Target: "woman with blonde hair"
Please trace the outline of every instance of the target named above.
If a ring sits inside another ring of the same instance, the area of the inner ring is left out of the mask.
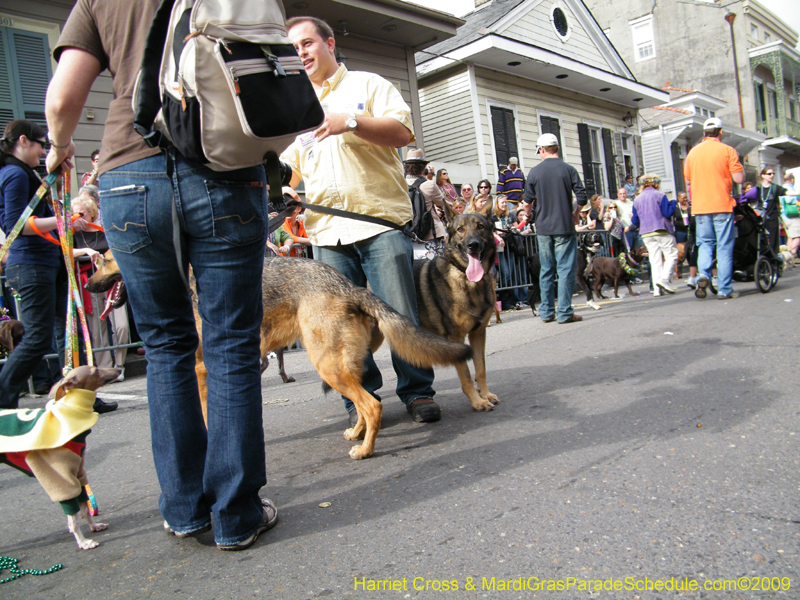
[[[670,282],[677,263],[678,253],[672,220],[677,204],[677,200],[670,200],[659,190],[661,181],[657,175],[647,174],[639,178],[640,190],[633,205],[632,225],[637,227],[648,251],[653,287],[653,295],[657,297],[665,293],[674,294],[675,290],[671,287]]]
[[[465,213],[473,213],[481,211],[485,206],[489,200],[486,196],[482,196],[474,196],[469,202],[465,211]]]

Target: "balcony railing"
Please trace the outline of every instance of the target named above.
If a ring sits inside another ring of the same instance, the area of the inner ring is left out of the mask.
[[[769,119],[766,121],[758,121],[756,127],[758,132],[766,135],[771,138],[778,137],[785,135],[796,139],[800,139],[800,123],[789,119],[780,120],[776,119]]]

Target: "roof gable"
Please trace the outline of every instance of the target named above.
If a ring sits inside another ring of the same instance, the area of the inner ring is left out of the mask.
[[[489,6],[483,7],[464,16],[466,23],[459,28],[456,36],[433,46],[427,51],[417,52],[416,61],[419,65],[433,58],[472,43],[488,35],[495,34],[516,41],[570,57],[592,67],[624,77],[633,79],[633,75],[581,0],[494,0]],[[555,7],[560,9],[568,25],[567,36],[560,37],[550,17]]]

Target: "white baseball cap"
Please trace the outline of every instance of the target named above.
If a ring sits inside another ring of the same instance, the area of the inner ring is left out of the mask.
[[[537,140],[536,144],[537,148],[541,148],[546,147],[559,145],[558,137],[551,133],[541,134]]]
[[[712,117],[708,119],[704,122],[703,130],[723,129],[723,125],[722,120],[716,117]]]

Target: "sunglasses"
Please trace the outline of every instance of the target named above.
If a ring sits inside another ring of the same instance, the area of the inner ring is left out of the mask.
[[[479,186],[479,189],[490,189],[490,186],[482,185],[483,186]]]
[[[31,139],[30,141],[40,144],[44,149],[46,147],[47,141],[45,140]]]
[[[766,172],[765,175],[772,176],[774,175],[774,172]]]

